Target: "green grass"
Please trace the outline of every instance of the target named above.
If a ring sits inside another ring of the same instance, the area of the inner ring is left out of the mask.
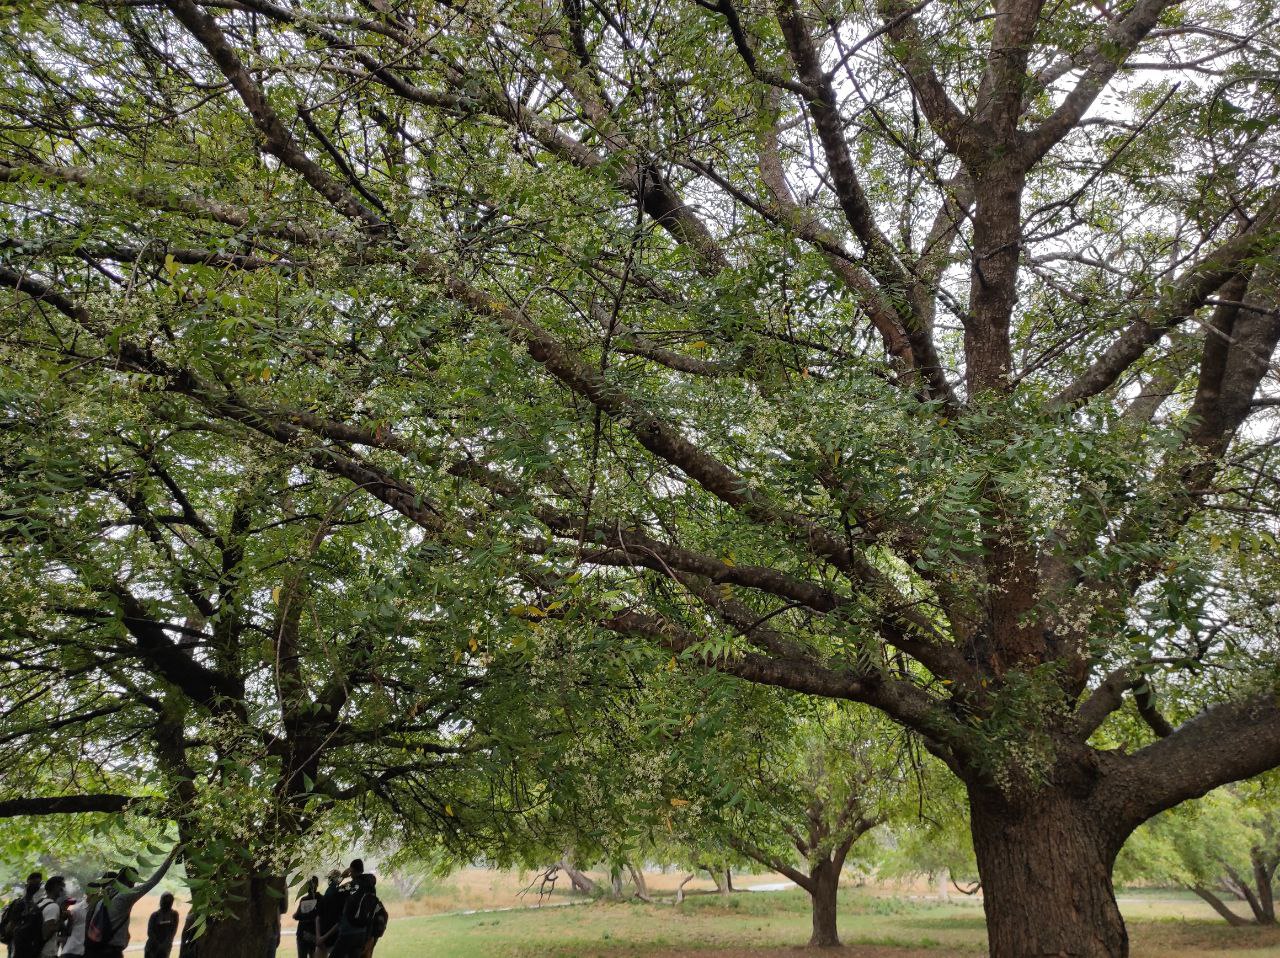
[[[738,894],[725,899],[712,895],[694,897],[681,906],[607,903],[475,915],[410,918],[392,922],[376,958],[599,958],[615,955],[664,958],[714,949],[766,955],[773,949],[804,945],[809,933],[809,901],[801,891],[762,894]],[[905,957],[969,958],[986,954],[982,910],[972,899],[948,904],[888,898],[848,889],[841,895],[840,932],[846,946],[874,946],[876,957],[898,953]],[[1231,929],[1220,921],[1187,916],[1178,904],[1142,904],[1130,908],[1134,958],[1277,958],[1280,954],[1280,932],[1257,929]],[[281,956],[292,954],[292,941],[286,940]]]

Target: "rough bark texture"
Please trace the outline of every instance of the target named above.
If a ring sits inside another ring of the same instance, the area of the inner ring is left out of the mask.
[[[810,879],[811,884],[808,890],[812,905],[812,934],[808,944],[812,947],[840,947],[837,926],[837,901],[840,872],[830,861],[822,861],[812,868]]]
[[[1014,808],[988,794],[971,792],[973,840],[983,887],[991,958],[1030,958],[1034,956],[1068,956],[1084,958],[1126,958],[1129,949],[1127,933],[1113,891],[1111,869],[1122,838],[1108,832],[1108,820],[1087,804],[1050,795],[1028,808]]]
[[[275,955],[275,948],[269,946],[278,939],[280,924],[280,910],[286,891],[283,881],[277,878],[255,877],[239,887],[224,899],[227,913],[208,923],[204,935],[199,939],[198,954],[201,958],[263,958]]]

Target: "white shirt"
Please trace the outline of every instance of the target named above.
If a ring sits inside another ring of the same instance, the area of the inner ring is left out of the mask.
[[[42,921],[42,934],[44,925],[51,921],[58,922],[61,915],[61,908],[59,902],[49,898],[43,892],[35,899],[35,904],[39,907]],[[39,953],[39,958],[57,958],[59,937],[55,928],[54,933],[46,940]]]
[[[60,954],[64,956],[83,956],[85,951],[85,937],[90,901],[86,898],[81,898],[69,911],[70,923],[66,938],[63,942]]]

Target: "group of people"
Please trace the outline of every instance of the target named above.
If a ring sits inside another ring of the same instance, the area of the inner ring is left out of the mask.
[[[376,877],[365,871],[362,859],[354,859],[345,871],[330,870],[326,891],[320,893],[318,876],[311,876],[298,902],[293,917],[297,922],[297,946],[299,958],[370,958],[387,927],[388,913],[376,893]]]
[[[40,872],[29,875],[21,895],[7,904],[0,915],[0,941],[8,946],[8,958],[122,958],[130,940],[129,920],[135,904],[161,881],[176,856],[176,849],[150,878],[142,883],[132,867],[109,873],[88,886],[88,893],[78,900],[67,896],[67,882],[61,875],[45,880]],[[297,923],[298,958],[369,958],[387,928],[388,913],[376,893],[376,877],[366,871],[358,858],[345,871],[331,870],[325,891],[321,894],[319,877],[312,876],[306,884],[293,916]],[[174,908],[174,896],[167,892],[160,897],[160,907],[149,917],[144,958],[169,958],[178,933],[180,916]],[[191,912],[182,928],[180,958],[193,958],[200,949]],[[267,943],[272,954],[278,943],[278,928],[275,942]]]
[[[129,921],[134,905],[160,882],[176,856],[176,848],[150,878],[140,884],[137,870],[131,867],[103,875],[101,879],[90,883],[86,895],[78,900],[67,896],[67,881],[58,874],[45,880],[39,871],[28,876],[22,894],[6,905],[0,915],[0,941],[7,945],[10,958],[121,958],[130,941]],[[169,958],[178,927],[178,913],[174,910],[172,894],[161,895],[160,907],[149,919],[145,958]]]

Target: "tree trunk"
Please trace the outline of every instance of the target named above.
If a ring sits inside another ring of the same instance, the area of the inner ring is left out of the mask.
[[[1269,859],[1266,852],[1259,848],[1254,848],[1251,854],[1257,895],[1262,913],[1261,923],[1273,925],[1277,923],[1273,882],[1276,866],[1273,859]]]
[[[725,868],[725,885],[728,892],[733,892],[736,890],[733,885],[731,868]]]
[[[971,788],[971,828],[984,895],[990,958],[1027,958],[1031,956],[1071,956],[1075,958],[1127,958],[1129,947],[1126,929],[1115,899],[1111,876],[1114,860],[1125,835],[1116,834],[1114,819],[1083,802],[1058,795],[1042,795],[1024,807],[1014,807],[988,792]]]
[[[202,958],[273,958],[279,938],[282,903],[287,892],[280,878],[256,877],[232,889],[222,897],[224,913],[207,922],[204,934],[197,940],[197,954]]]
[[[703,868],[710,876],[715,886],[718,893],[723,896],[727,896],[729,892],[724,880],[724,874],[718,869],[711,866],[704,865]]]
[[[569,876],[574,890],[586,895],[595,895],[597,890],[596,883],[572,864],[570,856],[566,854],[561,860],[559,864],[561,868]]]
[[[839,883],[839,870],[831,861],[821,861],[811,868],[808,891],[811,897],[812,911],[812,934],[808,944],[812,947],[840,947],[837,926],[837,903]]]
[[[684,889],[685,885],[696,877],[696,872],[691,872],[681,880],[676,890],[674,904],[679,905],[684,899]]]
[[[629,861],[626,865],[636,889],[635,896],[641,900],[646,902],[650,901],[647,889],[647,883],[644,875],[642,866],[638,868]]]
[[[1199,885],[1190,886],[1194,892],[1206,902],[1222,917],[1232,926],[1243,926],[1249,924],[1247,920],[1235,913],[1211,891]]]

